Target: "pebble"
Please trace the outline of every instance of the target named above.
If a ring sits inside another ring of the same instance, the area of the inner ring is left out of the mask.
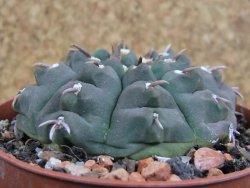
[[[241,156],[242,156],[249,161],[250,161],[250,151],[249,153],[246,149],[239,146],[237,148],[239,151]]]
[[[45,165],[45,169],[51,170],[57,165],[61,163],[61,160],[57,159],[53,157],[51,157],[47,162]]]
[[[15,137],[14,133],[6,130],[5,131],[1,133],[2,138],[7,139],[11,139],[15,138]]]
[[[175,174],[171,174],[169,178],[168,177],[167,181],[182,181],[182,179],[178,176]]]
[[[249,151],[250,149],[250,145],[248,145],[246,146]]]
[[[97,173],[99,177],[102,176],[103,176],[109,173],[109,170],[106,168],[102,166],[98,165],[94,165],[92,168],[92,172],[96,173],[96,175]]]
[[[84,166],[84,162],[80,161],[77,161],[75,164],[79,166]]]
[[[250,128],[247,129],[245,134],[248,136],[250,136]]]
[[[86,168],[92,169],[92,167],[96,164],[95,160],[87,160],[84,165]]]
[[[72,175],[78,176],[82,176],[90,172],[90,169],[87,168],[83,166],[77,165],[73,163],[69,163],[67,164],[66,164],[64,168],[66,172]]]
[[[126,164],[125,164],[121,161],[118,161],[114,162],[112,167],[112,171],[115,170],[122,168],[124,169],[128,168],[126,166]]]
[[[145,179],[140,173],[136,172],[132,172],[129,176],[128,180],[134,182],[145,182],[146,180]]]
[[[53,151],[39,151],[37,154],[38,157],[43,160],[48,160],[52,157],[57,158],[55,156],[55,152]]]
[[[112,159],[114,159],[112,157],[103,155],[99,155],[101,156],[98,156],[98,162],[100,165],[104,167],[111,168],[113,165]]]
[[[235,144],[233,143],[229,143],[225,144],[225,145],[228,151],[233,148],[235,148]]]
[[[188,152],[186,156],[191,157],[189,158],[194,158],[194,154],[196,151],[196,149],[192,148],[188,151]]]
[[[9,125],[9,120],[5,119],[7,120],[0,120],[0,131],[2,131],[6,129]]]
[[[201,171],[209,170],[209,169],[217,167],[224,163],[225,159],[224,156],[221,151],[216,151],[212,149],[205,147],[197,150],[194,155],[194,163],[196,168]]]
[[[102,178],[107,179],[111,179],[115,180],[128,181],[129,174],[125,169],[121,168],[117,169],[113,171],[112,171]]]
[[[233,158],[230,154],[226,153],[223,154],[226,161],[232,161],[233,159]]]
[[[71,163],[72,162],[66,161],[62,161],[64,162],[59,163],[55,165],[54,165],[53,169],[57,170],[60,169],[65,169],[65,166]]]
[[[207,177],[218,176],[224,174],[220,169],[216,168],[212,168],[210,169],[209,169]]]
[[[136,161],[135,160],[127,159],[128,158],[122,160],[122,162],[126,165],[126,169],[128,172],[129,173],[135,172],[136,168]]]
[[[85,176],[99,178],[105,177],[109,172],[109,171],[108,169],[97,164],[96,164],[93,166],[91,171],[85,174]]]
[[[160,162],[158,161],[153,161],[146,166],[148,167],[143,168],[141,174],[147,181],[166,181],[170,176],[171,168],[169,164]]]
[[[151,157],[147,158],[146,158],[138,161],[138,166],[137,170],[140,174],[141,173],[143,168],[147,167],[148,165],[149,164],[155,160]]]

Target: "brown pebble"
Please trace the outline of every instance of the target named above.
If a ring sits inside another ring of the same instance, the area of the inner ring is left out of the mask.
[[[146,158],[138,161],[138,165],[137,172],[141,173],[143,168],[147,167],[149,163],[153,162],[155,160],[151,157],[147,158]]]
[[[112,159],[114,159],[109,156],[101,155],[99,156],[98,157],[98,162],[101,166],[110,168],[110,166],[111,168],[113,164]]]
[[[191,148],[186,155],[187,156],[193,158],[194,158],[194,154],[196,151],[196,149],[192,148]]]
[[[55,152],[53,151],[42,151],[40,155],[39,153],[39,158],[40,158],[44,160],[48,160],[52,157],[53,157],[57,158]]]
[[[14,133],[6,130],[2,133],[1,132],[2,138],[7,139],[13,139],[15,137]]]
[[[145,180],[141,174],[137,172],[132,172],[129,176],[128,180],[130,181],[137,182],[144,182]]]
[[[102,166],[96,164],[92,167],[92,171],[87,174],[86,175],[88,176],[100,178],[106,176],[109,172],[110,171],[106,168]]]
[[[113,171],[112,171],[103,177],[105,179],[111,179],[115,180],[128,181],[129,174],[125,169],[121,168],[117,169]]]
[[[235,148],[235,144],[233,143],[228,143],[224,145],[228,148],[227,149],[229,150],[233,148]]]
[[[59,163],[54,166],[55,169],[64,169],[66,165],[68,165],[72,162],[66,161],[62,161],[64,162]]]
[[[220,169],[216,168],[213,168],[209,169],[207,177],[218,176],[223,174],[223,173]]]
[[[152,161],[154,162],[149,163],[147,167],[143,168],[141,174],[147,181],[166,181],[170,176],[171,168],[169,164],[157,161]]]
[[[82,176],[90,172],[90,169],[86,168],[87,167],[77,165],[73,163],[69,163],[67,164],[66,164],[64,168],[66,172],[72,175],[78,176]]]
[[[168,177],[167,181],[182,181],[182,179],[178,176],[175,174],[171,174],[169,178]]]
[[[230,154],[226,153],[223,154],[226,161],[232,161],[233,159],[233,158]]]
[[[225,160],[224,156],[221,151],[216,151],[212,149],[205,147],[204,147],[197,150],[194,155],[194,161],[195,167],[199,170],[203,171],[208,170],[212,168],[218,167],[219,165],[223,164]]]
[[[84,164],[85,167],[91,169],[92,169],[92,167],[96,164],[95,160],[87,160]]]

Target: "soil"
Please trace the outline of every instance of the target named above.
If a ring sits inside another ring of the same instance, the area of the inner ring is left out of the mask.
[[[18,159],[24,161],[28,163],[32,163],[41,167],[44,168],[48,160],[48,159],[39,157],[38,154],[41,151],[52,151],[54,157],[62,161],[69,161],[73,163],[81,162],[85,162],[88,160],[93,160],[98,161],[98,156],[88,156],[86,152],[82,148],[74,147],[76,146],[71,147],[63,145],[59,150],[55,146],[51,145],[46,146],[42,145],[39,141],[33,140],[24,135],[22,138],[18,139],[14,137],[13,130],[13,125],[10,123],[8,123],[1,121],[0,126],[1,133],[0,134],[0,149],[7,153],[10,153]],[[244,118],[241,114],[237,115],[238,122],[238,126],[237,131],[241,134],[235,134],[235,145],[229,144],[224,144],[218,141],[213,145],[214,150],[219,150],[223,153],[229,153],[233,158],[233,160],[225,160],[224,164],[218,167],[221,171],[225,174],[241,170],[250,167],[250,129],[246,129],[245,126],[246,122]],[[186,162],[180,157],[176,157],[169,160],[167,162],[171,167],[172,173],[178,175],[182,180],[187,179],[203,178],[207,176],[208,172],[202,172],[195,168],[194,161],[192,157],[190,158],[190,152],[187,156],[191,159]],[[113,163],[109,170],[111,171],[119,168],[123,168],[130,173],[136,171],[138,166],[138,161],[131,160],[118,158],[119,159],[113,159]],[[189,151],[194,151],[201,147],[197,145]],[[58,171],[65,172],[65,170],[56,168],[52,170]],[[156,156],[153,160],[158,160]]]

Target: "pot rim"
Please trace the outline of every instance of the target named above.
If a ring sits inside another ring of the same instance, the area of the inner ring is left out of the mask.
[[[80,176],[75,176],[68,174],[60,172],[52,171],[36,166],[30,164],[19,160],[10,154],[4,152],[0,150],[0,159],[20,169],[20,170],[24,170],[37,175],[45,176],[49,178],[55,179],[82,184],[96,185],[105,186],[112,186],[127,187],[131,186],[142,187],[167,187],[165,186],[172,187],[191,187],[189,186],[195,187],[195,186],[220,183],[244,177],[250,175],[250,168],[245,169],[240,171],[222,175],[220,176],[205,178],[194,179],[190,180],[174,181],[173,182],[169,181],[163,182],[165,181],[156,181],[146,182],[125,182],[118,180],[108,180],[88,177]]]
[[[45,176],[51,179],[57,179],[61,181],[72,182],[79,184],[102,186],[103,187],[134,187],[194,187],[202,185],[210,185],[224,182],[228,181],[232,181],[243,177],[250,176],[250,168],[245,169],[240,171],[234,172],[228,174],[224,174],[219,176],[202,178],[188,180],[176,181],[157,181],[137,182],[133,182],[117,180],[111,180],[101,179],[89,177],[79,176],[75,176],[68,174],[60,172],[52,171],[36,166],[30,164],[17,159],[12,155],[0,150],[0,163],[6,162],[7,163],[18,168],[19,169],[37,175]],[[237,110],[240,111],[244,110],[250,113],[250,109],[239,105],[237,105]],[[10,100],[0,105],[1,106],[10,106],[12,100]]]

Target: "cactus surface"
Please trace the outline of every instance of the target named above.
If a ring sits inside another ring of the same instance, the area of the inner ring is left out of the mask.
[[[70,49],[65,62],[59,64],[47,65],[40,63],[36,64],[34,71],[36,84],[28,86],[20,92],[13,100],[13,109],[18,112],[16,119],[16,128],[32,138],[40,141],[45,144],[52,143],[77,146],[82,148],[90,155],[99,155],[104,154],[116,157],[126,157],[138,159],[154,155],[169,157],[184,155],[193,145],[209,145],[217,139],[228,139],[230,130],[234,130],[237,126],[235,115],[236,94],[232,88],[223,82],[219,70],[224,66],[212,67],[192,67],[190,59],[183,51],[174,53],[169,44],[161,54],[151,49],[144,57],[138,58],[134,52],[122,43],[112,50],[111,55],[106,49],[99,49],[91,55],[86,51],[75,45]]]

